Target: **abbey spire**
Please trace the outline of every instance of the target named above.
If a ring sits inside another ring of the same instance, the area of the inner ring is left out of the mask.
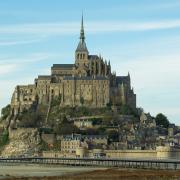
[[[84,25],[83,18],[83,14],[82,16],[81,23],[80,36],[80,40],[76,50],[76,53],[78,51],[82,51],[80,52],[84,51],[88,53],[88,50],[86,46],[85,40]]]
[[[83,14],[82,16],[81,22],[80,35],[80,40],[76,49],[75,54],[75,64],[79,66],[80,65],[84,64],[88,64],[88,57],[89,53],[87,47],[86,48],[85,37],[84,29]]]
[[[85,39],[84,30],[83,20],[83,16],[82,14],[81,25],[80,35],[80,39],[81,43],[83,43]]]

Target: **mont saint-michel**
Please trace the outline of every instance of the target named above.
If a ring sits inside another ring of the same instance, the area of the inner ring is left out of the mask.
[[[117,76],[115,72],[112,73],[110,61],[103,59],[103,57],[96,55],[91,55],[88,50],[85,40],[85,36],[83,24],[83,18],[82,18],[80,34],[80,40],[75,51],[74,56],[74,64],[54,64],[51,68],[51,75],[41,75],[36,78],[33,84],[25,85],[21,86],[17,86],[13,94],[11,104],[12,114],[16,115],[21,112],[25,109],[29,109],[34,104],[51,104],[51,101],[55,98],[60,98],[60,107],[67,106],[71,107],[80,106],[84,106],[96,108],[106,107],[108,103],[116,106],[127,105],[134,109],[136,108],[136,96],[133,91],[130,80],[130,75],[124,76]]]
[[[40,75],[34,79],[34,84],[17,85],[12,95],[10,104],[2,109],[0,145],[1,145],[1,156],[6,157],[32,157],[36,156],[40,157],[87,158],[154,158],[175,158],[179,156],[180,139],[180,130],[178,126],[170,123],[165,115],[160,112],[155,118],[149,113],[147,113],[136,105],[136,95],[131,84],[130,72],[127,72],[127,76],[117,75],[115,71],[111,69],[111,62],[100,55],[93,55],[89,53],[85,38],[83,16],[82,16],[79,41],[75,50],[73,64],[53,64],[51,68],[51,75]]]

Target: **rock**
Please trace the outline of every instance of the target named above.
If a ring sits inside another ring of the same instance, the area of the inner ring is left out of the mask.
[[[40,142],[40,136],[38,130],[33,128],[22,128],[14,130],[9,130],[9,140],[10,140],[9,144],[5,146],[3,152],[2,150],[1,156],[5,157],[10,156],[19,156],[25,154],[26,154],[29,156],[33,155],[34,153],[38,151],[38,146]]]

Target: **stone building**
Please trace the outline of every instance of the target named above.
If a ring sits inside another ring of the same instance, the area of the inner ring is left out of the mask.
[[[61,142],[61,152],[66,153],[75,153],[78,148],[82,147],[88,149],[92,149],[98,147],[102,148],[107,147],[108,143],[108,136],[104,135],[86,135],[76,134],[72,134],[70,135],[64,135],[59,138]]]
[[[32,105],[43,104],[49,105],[54,97],[58,97],[60,100],[60,106],[85,106],[97,108],[104,107],[108,104],[112,104],[114,106],[128,105],[133,108],[136,108],[136,96],[133,91],[133,88],[131,88],[131,82],[129,72],[127,76],[116,76],[116,73],[111,73],[111,64],[105,60],[100,56],[96,55],[90,55],[85,41],[85,37],[83,23],[83,16],[82,18],[80,34],[80,40],[77,47],[75,51],[75,64],[54,64],[51,68],[51,75],[47,75],[39,76],[35,79],[34,84],[30,85],[17,86],[13,94],[11,102],[12,112],[13,114],[17,114],[22,111],[31,107]]]
[[[142,112],[140,116],[140,124],[145,126],[155,128],[156,126],[156,122],[154,118],[149,114],[151,113],[146,113]]]
[[[82,140],[82,138],[80,134],[73,134],[71,135],[66,135],[62,136],[61,141],[61,152],[66,153],[75,153],[77,148],[81,147],[85,147],[88,148],[88,146],[85,141],[84,143]]]

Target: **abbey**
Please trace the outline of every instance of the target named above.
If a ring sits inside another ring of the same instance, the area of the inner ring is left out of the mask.
[[[133,91],[131,87],[131,82],[129,72],[127,76],[116,76],[116,73],[111,73],[111,64],[105,60],[100,56],[96,55],[90,55],[85,42],[85,37],[83,23],[83,16],[82,18],[80,34],[80,40],[77,47],[75,51],[75,64],[54,64],[51,68],[51,75],[46,75],[39,76],[35,79],[34,84],[30,85],[20,85],[16,86],[15,90],[12,97],[11,103],[11,107],[14,114],[17,114],[25,109],[29,108],[35,104],[50,104],[54,98],[59,98],[59,106],[68,106],[73,107],[78,106],[99,107],[104,107],[110,104],[116,106],[127,105],[132,108],[136,108],[136,96]]]

